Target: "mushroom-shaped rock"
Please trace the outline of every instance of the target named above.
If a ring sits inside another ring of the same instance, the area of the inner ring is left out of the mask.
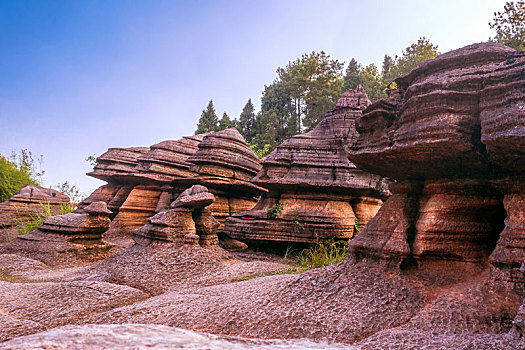
[[[17,229],[15,219],[20,223],[24,223],[30,220],[32,216],[40,215],[48,211],[53,215],[59,214],[61,209],[61,205],[68,204],[70,200],[68,196],[56,190],[35,185],[26,185],[17,192],[8,200],[0,203],[0,242],[5,242],[11,239],[17,235]]]
[[[91,216],[108,216],[112,214],[112,211],[109,210],[106,203],[102,201],[97,201],[99,202],[94,202],[92,203],[88,206],[84,208],[84,211]]]
[[[148,224],[138,228],[133,231],[133,238],[135,242],[141,245],[147,245],[153,241],[168,242],[179,244],[184,244],[186,235],[196,233],[195,226],[192,216],[192,210],[187,208],[177,208],[158,213],[148,219]]]
[[[418,265],[419,269],[456,266],[453,275],[460,275],[463,268],[472,271],[473,265],[480,269],[491,263],[491,274],[518,286],[523,284],[523,275],[518,269],[525,256],[525,223],[523,219],[525,198],[525,91],[525,53],[496,43],[479,43],[446,53],[424,63],[396,81],[398,87],[389,97],[371,105],[355,123],[359,134],[357,142],[349,146],[349,157],[359,168],[398,180],[398,184],[392,188],[393,195],[359,236],[351,242],[352,256],[358,260],[365,258],[380,259],[398,267]]]
[[[187,160],[194,165],[189,169],[196,172],[200,175],[208,175],[249,181],[261,169],[260,160],[252,151],[236,128],[231,128],[221,131],[208,134],[199,145],[199,150]]]
[[[136,172],[134,176],[144,179],[145,182],[168,184],[172,181],[181,178],[189,178],[197,174],[189,169],[193,165],[186,160],[198,150],[198,146],[206,134],[193,135],[195,136],[184,137],[178,140],[167,140],[151,146],[148,152],[138,158],[138,164],[136,167]]]
[[[194,185],[181,193],[177,199],[170,205],[171,208],[175,208],[182,207],[198,209],[203,208],[212,204],[215,200],[214,195],[208,191],[207,187],[200,185]]]
[[[146,154],[150,149],[146,147],[132,147],[128,148],[109,148],[108,151],[103,154],[96,159],[96,164],[93,172],[88,173],[88,175],[108,182],[112,182],[119,181],[123,182],[130,181],[130,177],[136,172],[135,168],[137,165],[139,156]]]
[[[106,202],[95,202],[85,208],[86,214],[71,213],[63,215],[53,216],[46,218],[43,224],[39,228],[41,231],[61,234],[73,236],[80,239],[101,239],[102,234],[109,229],[111,221],[108,217],[111,213],[107,208]]]
[[[222,131],[210,133],[204,136],[203,140],[198,146],[198,150],[187,161],[193,164],[190,169],[199,175],[185,179],[175,180],[171,183],[174,186],[199,184],[207,187],[215,197],[215,202],[208,208],[216,219],[221,223],[221,230],[226,218],[236,213],[251,209],[257,202],[256,197],[267,191],[266,189],[248,181],[261,169],[260,161],[250,148],[240,133],[233,127]]]
[[[381,206],[382,202],[389,194],[386,180],[380,176],[371,174],[358,169],[348,159],[345,148],[357,140],[357,133],[354,126],[356,118],[360,117],[370,102],[363,88],[344,92],[338,101],[336,106],[311,132],[294,136],[284,142],[263,160],[263,168],[251,181],[270,190],[252,210],[239,213],[228,219],[224,231],[226,235],[238,239],[299,242],[313,243],[319,240],[331,238],[350,238],[355,235],[356,219],[363,227]],[[282,214],[268,218],[268,212],[277,207],[282,207]]]

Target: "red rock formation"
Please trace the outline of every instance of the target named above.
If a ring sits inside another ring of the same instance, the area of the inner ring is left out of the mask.
[[[112,212],[112,225],[105,237],[113,243],[125,246],[131,237],[131,232],[147,223],[147,218],[168,208],[171,202],[182,192],[191,185],[201,183],[207,185],[218,198],[209,210],[222,221],[233,213],[250,209],[255,203],[254,196],[265,190],[246,181],[260,168],[258,159],[249,148],[239,133],[234,128],[223,132],[203,134],[187,137],[174,141],[164,141],[150,147],[122,148],[112,148],[98,158],[94,171],[87,174],[106,181],[110,184],[101,187],[79,205],[78,213],[83,213],[83,208],[94,201],[105,201]],[[198,150],[201,143],[203,143],[198,155],[190,162],[188,158]]]
[[[47,206],[49,206],[49,212],[53,215],[60,213],[60,206],[69,203],[70,199],[64,194],[56,190],[34,185],[26,185],[16,193],[8,200],[0,203],[0,243],[13,238],[16,234],[17,229],[15,219],[19,222],[23,223],[33,216],[41,214],[47,210]]]
[[[212,216],[210,210],[203,209],[213,203],[215,199],[205,186],[195,185],[181,193],[177,200],[172,203],[167,211],[162,211],[147,219],[148,223],[141,227],[134,230],[133,234],[135,242],[141,245],[147,245],[154,241],[169,242],[177,245],[188,244],[208,246],[211,245],[218,245],[217,231],[220,223]]]
[[[388,98],[370,106],[356,124],[359,135],[357,142],[350,148],[349,157],[359,168],[401,180],[404,184],[393,187],[394,194],[358,238],[352,242],[351,248],[356,258],[372,257],[391,262],[398,266],[415,261],[420,268],[455,261],[471,268],[473,263],[480,268],[488,263],[489,254],[493,274],[515,284],[520,277],[519,267],[525,256],[523,209],[525,148],[525,94],[522,87],[525,83],[525,54],[496,43],[482,43],[452,51],[426,62],[407,75],[396,80],[398,87]],[[457,274],[462,267],[456,266],[453,273]]]
[[[94,202],[88,206],[84,208],[85,214],[73,213],[47,217],[42,225],[37,229],[10,242],[0,246],[0,254],[16,254],[41,261],[50,266],[58,266],[63,267],[80,265],[104,259],[108,257],[111,246],[102,241],[102,234],[109,229],[111,221],[108,217],[112,212],[108,210],[105,202]]]
[[[203,140],[205,133],[193,136],[185,137],[175,141],[167,140],[151,146],[148,152],[138,158],[138,164],[135,169],[136,171],[135,176],[149,180],[155,183],[168,184],[175,179],[180,178],[185,178],[195,176],[195,172],[188,170],[192,164],[187,162],[187,159],[197,151],[199,143]]]
[[[241,239],[269,240],[299,242],[314,242],[320,239],[331,238],[352,238],[354,234],[356,211],[359,215],[358,220],[363,227],[374,216],[382,203],[381,199],[389,195],[384,178],[358,170],[346,157],[345,147],[354,143],[357,137],[354,125],[355,120],[370,103],[364,90],[361,88],[343,93],[336,106],[312,131],[292,137],[277,147],[263,162],[263,168],[251,182],[271,190],[251,211],[237,214],[228,219],[224,232],[231,237]],[[276,217],[269,217],[268,209],[282,204],[282,213]]]

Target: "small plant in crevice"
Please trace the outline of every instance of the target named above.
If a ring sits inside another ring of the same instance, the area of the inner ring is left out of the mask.
[[[302,250],[298,253],[296,261],[296,266],[305,270],[309,269],[337,264],[346,258],[348,254],[348,241],[335,240],[333,237],[332,239],[320,242],[318,242],[310,247]]]
[[[363,229],[362,228],[360,224],[360,222],[357,216],[355,216],[355,220],[354,227],[357,232],[359,232]]]
[[[267,217],[271,219],[275,219],[276,218],[280,215],[282,214],[285,205],[286,207],[287,203],[284,203],[282,204],[278,202],[277,203],[267,209]]]
[[[296,210],[294,216],[293,223],[294,221],[294,228],[301,230],[301,231],[304,230],[304,225],[301,221],[299,210]]]

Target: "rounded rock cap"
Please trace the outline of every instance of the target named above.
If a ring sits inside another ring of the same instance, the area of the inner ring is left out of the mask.
[[[106,203],[102,201],[97,201],[99,202],[94,202],[92,203],[88,206],[83,209],[85,212],[91,215],[97,215],[108,216],[114,213],[108,209]]]

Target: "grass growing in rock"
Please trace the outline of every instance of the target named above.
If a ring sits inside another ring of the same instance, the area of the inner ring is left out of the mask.
[[[50,203],[41,203],[42,208],[40,212],[36,212],[29,215],[28,219],[23,219],[15,218],[13,219],[18,229],[18,235],[24,235],[36,229],[43,224],[45,219],[50,216],[55,215],[62,215],[70,213],[74,211],[75,207],[69,203],[65,203],[60,205],[60,213],[52,213]],[[10,237],[10,240],[14,239],[16,237]]]
[[[316,243],[310,247],[302,250],[297,254],[295,267],[296,266],[304,270],[337,264],[346,258],[348,254],[348,241],[340,241],[333,239],[325,241]]]
[[[302,249],[298,251],[291,248],[286,249],[285,258],[295,262],[291,268],[271,273],[267,273],[251,276],[241,278],[241,281],[248,280],[255,278],[277,275],[301,273],[310,269],[333,265],[343,261],[348,255],[348,242],[346,241],[336,240],[332,238],[330,240],[319,242],[307,248]]]

